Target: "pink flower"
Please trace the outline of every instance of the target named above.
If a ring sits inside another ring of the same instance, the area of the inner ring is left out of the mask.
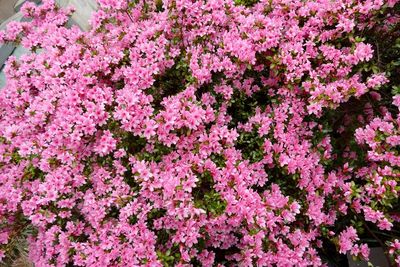
[[[103,156],[113,151],[116,147],[117,142],[112,136],[111,132],[108,130],[107,130],[103,132],[101,137],[98,139],[97,144],[95,147],[94,151],[98,153],[99,155]]]
[[[21,11],[30,20],[10,23],[0,37],[1,42],[16,42],[30,51],[19,57],[11,56],[4,68],[7,82],[0,92],[0,255],[10,249],[23,224],[35,228],[35,234],[29,237],[30,260],[37,266],[160,266],[167,262],[181,267],[192,264],[242,266],[320,266],[325,264],[319,254],[326,238],[339,241],[339,251],[367,258],[370,251],[365,244],[359,244],[356,230],[341,217],[355,214],[383,230],[390,230],[394,216],[389,207],[399,198],[396,190],[400,160],[398,154],[400,118],[375,89],[389,81],[383,74],[370,75],[361,64],[374,56],[371,44],[359,42],[364,33],[379,29],[383,33],[399,19],[388,6],[394,2],[349,0],[327,1],[262,0],[250,6],[231,0],[192,1],[188,0],[160,1],[98,0],[98,11],[93,13],[90,31],[84,32],[75,26],[67,27],[72,10],[59,8],[53,0],[43,0],[39,6],[28,2]],[[398,254],[398,242],[394,240],[389,249],[395,258]],[[383,11],[394,16],[383,19],[378,15]],[[338,227],[346,229],[340,234],[330,230]],[[392,103],[400,107],[400,98],[395,96]]]
[[[358,61],[367,61],[371,59],[373,55],[373,52],[372,47],[370,44],[358,43],[356,44],[356,48],[354,52],[354,56],[356,57]],[[377,76],[380,77],[382,76]]]
[[[351,250],[353,246],[355,241],[359,240],[358,236],[355,229],[351,226],[352,227],[347,227],[346,230],[342,231],[339,236],[339,241],[340,253],[346,254],[345,253],[350,250]]]

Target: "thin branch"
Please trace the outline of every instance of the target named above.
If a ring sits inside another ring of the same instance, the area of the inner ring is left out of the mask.
[[[134,22],[132,17],[131,16],[129,11],[127,9],[126,13],[133,24],[133,22]]]

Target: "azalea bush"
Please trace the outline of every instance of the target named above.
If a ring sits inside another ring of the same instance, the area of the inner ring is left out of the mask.
[[[400,180],[400,74],[400,5],[397,0],[304,0],[234,0],[158,0],[154,1],[98,0],[99,10],[92,16],[90,32],[83,32],[76,26],[69,27],[68,20],[74,9],[60,9],[53,1],[47,0],[38,6],[29,2],[22,7],[25,22],[10,22],[0,37],[1,42],[14,42],[31,51],[19,58],[10,57],[5,68],[7,84],[0,92],[0,250],[4,262],[9,262],[15,253],[15,240],[27,239],[30,260],[37,266],[318,266],[330,263],[340,265],[347,253],[359,259],[369,260],[369,246],[382,246],[391,265],[400,264],[399,198]]]

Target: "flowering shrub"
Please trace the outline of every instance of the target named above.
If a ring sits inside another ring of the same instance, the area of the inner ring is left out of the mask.
[[[371,236],[381,243],[380,233],[396,233],[400,173],[399,92],[395,92],[392,106],[391,94],[381,97],[395,81],[389,76],[397,71],[395,62],[382,70],[374,60],[395,61],[395,56],[377,58],[365,32],[391,32],[399,24],[397,0],[309,0],[305,1],[283,0],[240,1],[224,0],[194,1],[181,0],[147,1],[98,0],[99,9],[92,18],[90,32],[83,32],[76,27],[66,27],[72,9],[62,10],[49,0],[37,6],[28,1],[21,10],[30,21],[9,24],[6,32],[0,35],[1,42],[17,42],[32,51],[18,59],[11,57],[6,65],[7,85],[0,92],[0,196],[1,252],[6,261],[15,238],[27,234],[31,260],[38,266],[231,266],[320,266],[327,262],[334,250],[368,260],[369,248],[365,238]],[[387,239],[389,260],[394,260],[399,250],[398,240]]]

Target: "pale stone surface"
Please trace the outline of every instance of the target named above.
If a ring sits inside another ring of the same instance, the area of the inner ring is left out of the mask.
[[[18,46],[12,51],[11,55],[16,56],[14,57],[20,58],[21,55],[28,53],[28,50],[22,47],[22,46]],[[6,80],[5,75],[1,67],[0,68],[0,88],[4,87],[6,83]]]
[[[56,2],[62,7],[72,6],[74,7],[76,11],[74,13],[71,18],[71,22],[74,24],[78,25],[82,30],[89,30],[90,26],[89,21],[93,12],[97,10],[97,4],[95,0],[57,0]]]
[[[1,68],[7,59],[12,53],[15,48],[15,46],[11,44],[0,44],[0,68]]]
[[[1,68],[0,69],[0,89],[4,87],[6,83],[6,80],[5,75]]]
[[[6,28],[7,23],[11,22],[12,21],[21,21],[23,16],[21,12],[20,14],[19,12],[15,14],[14,14],[5,20],[0,24],[0,30],[5,30]]]
[[[4,63],[12,52],[14,51],[15,47],[14,45],[10,44],[0,44],[0,69],[2,65],[3,66]],[[2,23],[0,25],[0,31],[5,30],[6,28],[7,23],[11,21],[21,21],[22,19],[22,14],[20,13],[16,13]]]
[[[26,2],[26,0],[19,0],[15,3],[14,8],[14,10],[17,11],[19,11],[22,5],[22,4]]]
[[[12,54],[14,56],[19,59],[20,57],[21,56],[28,53],[29,51],[29,50],[21,46],[17,46],[14,50]]]
[[[14,8],[15,12],[18,12],[22,6],[25,2],[29,1],[33,2],[37,4],[41,2],[41,0],[19,0],[15,3]]]
[[[4,21],[10,17],[15,13],[14,10],[14,4],[15,4],[17,0],[0,0],[0,24]]]

